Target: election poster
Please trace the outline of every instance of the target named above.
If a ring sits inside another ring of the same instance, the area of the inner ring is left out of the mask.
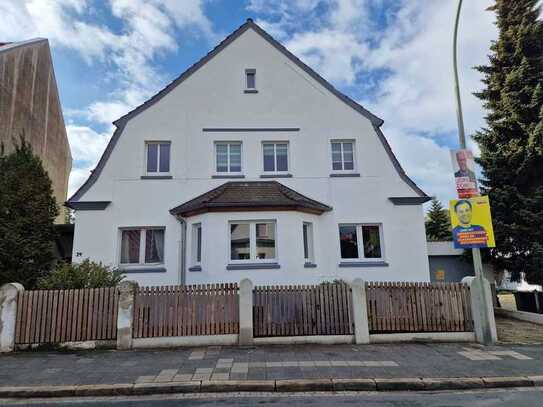
[[[450,200],[450,214],[452,229],[454,247],[459,249],[478,248],[490,248],[495,247],[495,243],[490,208],[489,200],[487,196],[482,196],[466,199]]]
[[[451,158],[453,166],[456,187],[459,198],[469,198],[479,196],[479,192],[475,172],[475,164],[472,152],[467,149],[462,149],[460,150],[451,150]]]

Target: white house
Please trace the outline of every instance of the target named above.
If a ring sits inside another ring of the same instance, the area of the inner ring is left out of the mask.
[[[429,273],[422,204],[429,199],[404,173],[380,129],[383,121],[337,90],[249,19],[208,54],[148,101],[114,122],[117,128],[97,166],[88,179],[66,204],[77,211],[73,253],[74,262],[87,258],[120,267],[130,278],[144,285],[194,284],[239,281],[247,276],[257,284],[305,284],[337,279],[429,281]]]

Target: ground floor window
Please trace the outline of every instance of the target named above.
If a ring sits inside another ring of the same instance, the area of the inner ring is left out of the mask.
[[[343,224],[339,226],[339,231],[341,258],[349,260],[358,259],[382,259],[382,240],[381,225],[377,224]]]
[[[202,227],[200,223],[193,225],[192,230],[192,262],[194,265],[198,265],[201,263],[202,243]]]
[[[313,224],[308,222],[304,222],[302,230],[303,232],[303,238],[304,258],[307,263],[314,263],[313,235]]]
[[[234,221],[230,222],[230,260],[235,261],[243,261],[272,260],[276,259],[276,225],[275,221],[269,221]]]
[[[121,228],[120,265],[126,265],[149,264],[162,264],[164,261],[164,228]]]

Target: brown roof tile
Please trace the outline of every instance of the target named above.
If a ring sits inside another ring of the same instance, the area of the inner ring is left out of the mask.
[[[319,214],[333,209],[329,206],[307,197],[291,189],[276,181],[238,181],[234,182],[228,182],[176,207],[170,210],[171,215],[192,216],[204,212],[256,210],[294,210]]]

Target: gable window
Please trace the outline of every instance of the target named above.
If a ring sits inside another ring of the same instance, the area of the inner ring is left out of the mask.
[[[242,171],[241,154],[242,147],[241,142],[219,142],[215,144],[216,148],[216,172],[218,173],[241,174]]]
[[[354,146],[354,141],[331,141],[332,163],[332,167],[333,171],[354,171],[355,167]]]
[[[151,175],[170,174],[170,150],[171,142],[146,142],[146,173]]]
[[[302,227],[303,235],[303,243],[304,259],[306,263],[314,263],[314,257],[313,234],[313,224],[308,222],[304,222]]]
[[[339,226],[339,231],[341,258],[347,260],[382,259],[382,239],[381,226],[377,224],[343,224]]]
[[[246,90],[251,91],[251,90],[255,91],[256,89],[256,69],[246,69],[245,72],[246,86]]]
[[[288,142],[264,142],[263,145],[263,168],[264,172],[288,172]]]
[[[164,264],[164,228],[130,228],[128,229],[121,229],[120,260],[120,265]]]
[[[244,261],[266,261],[275,260],[276,256],[276,226],[275,221],[243,221],[238,222],[230,222],[230,260],[235,262]]]
[[[193,225],[192,230],[192,263],[195,265],[200,265],[201,261],[202,249],[202,227],[200,223]]]

